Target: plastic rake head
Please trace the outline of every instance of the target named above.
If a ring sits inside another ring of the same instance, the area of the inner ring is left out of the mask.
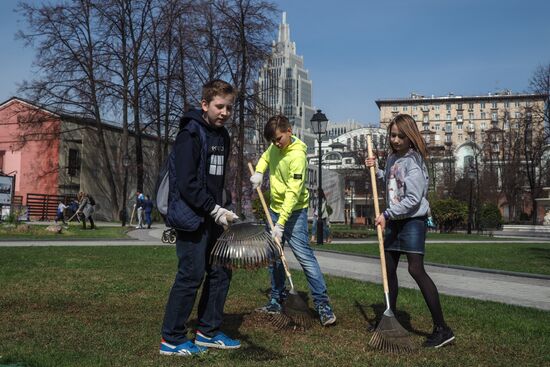
[[[254,269],[266,266],[280,258],[281,254],[271,236],[265,229],[264,225],[251,222],[235,223],[227,228],[218,239],[213,248],[210,259],[213,265],[218,265],[233,269],[235,268]]]

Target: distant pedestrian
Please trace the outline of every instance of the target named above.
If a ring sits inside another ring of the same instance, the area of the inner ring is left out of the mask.
[[[321,198],[322,205],[321,206],[321,217],[323,228],[323,238],[325,243],[331,243],[332,240],[330,231],[329,212],[328,214],[327,201],[323,189],[319,189],[319,194]],[[314,200],[314,217],[312,225],[312,231],[311,242],[316,243],[318,216],[318,198]]]
[[[432,280],[425,271],[424,264],[426,229],[426,222],[429,211],[429,204],[427,197],[429,178],[425,161],[427,154],[426,145],[414,119],[408,114],[399,114],[393,118],[388,127],[389,144],[391,148],[391,152],[387,159],[387,164],[384,171],[378,170],[377,177],[385,179],[388,208],[376,218],[375,225],[380,225],[385,232],[384,243],[387,273],[389,288],[389,299],[390,307],[395,314],[398,289],[397,268],[401,254],[406,254],[409,272],[418,285],[431,314],[434,326],[433,332],[424,343],[424,347],[442,347],[455,339],[452,329],[445,322],[437,288]],[[375,158],[367,158],[365,162],[367,167],[375,167]]]
[[[86,229],[86,220],[90,221],[90,229],[95,229],[95,225],[93,217],[95,202],[87,193],[81,192],[79,194],[79,207],[77,212],[80,216],[83,225],[83,229]]]
[[[137,218],[138,223],[135,228],[140,229],[144,228],[143,224],[144,220],[144,214],[143,216],[144,210],[144,203],[145,199],[144,194],[137,190],[136,195],[136,202],[135,206],[136,210]]]
[[[150,229],[151,227],[152,222],[152,218],[151,216],[154,205],[152,200],[151,200],[149,195],[146,195],[145,198],[143,205],[145,216],[145,223],[147,224],[147,228]]]
[[[62,222],[62,223],[66,225],[67,224],[64,219],[65,210],[68,208],[62,201],[59,201],[58,207],[56,213],[55,223],[57,223],[60,219]]]

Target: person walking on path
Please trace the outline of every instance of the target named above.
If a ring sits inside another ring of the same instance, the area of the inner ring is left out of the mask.
[[[321,198],[322,205],[321,206],[321,213],[323,225],[323,237],[325,243],[331,243],[332,241],[330,230],[329,213],[328,215],[327,202],[326,197],[322,188],[319,191]],[[314,243],[316,242],[317,228],[318,216],[318,212],[317,207],[314,207],[314,217],[312,227],[312,231],[311,242]],[[316,206],[318,205],[318,200],[315,200]]]
[[[418,285],[431,314],[434,326],[432,333],[423,344],[426,347],[441,347],[453,341],[455,337],[451,329],[446,323],[444,319],[438,291],[434,283],[425,270],[424,265],[425,242],[426,236],[426,221],[430,210],[427,196],[429,179],[425,161],[427,154],[426,146],[415,121],[409,114],[399,114],[393,118],[388,127],[388,134],[391,150],[386,163],[385,171],[377,170],[377,176],[385,180],[388,207],[375,220],[375,225],[380,225],[385,232],[384,237],[384,245],[389,289],[390,307],[395,314],[398,289],[397,268],[401,254],[406,254],[409,272]],[[367,167],[374,167],[376,163],[376,158],[367,158],[365,162]]]
[[[146,195],[143,203],[143,207],[145,216],[145,223],[147,224],[147,228],[149,229],[151,228],[152,220],[152,216],[151,218],[153,208],[154,206],[153,201],[151,200],[149,195]]]
[[[187,231],[177,230],[176,251],[178,258],[178,270],[167,303],[161,332],[162,338],[160,349],[160,354],[186,356],[204,352],[206,348],[233,349],[241,347],[240,341],[231,338],[220,331],[223,318],[223,311],[230,284],[232,273],[230,269],[209,264],[210,253],[216,241],[230,221],[238,218],[233,212],[221,206],[224,202],[224,184],[230,150],[230,138],[224,124],[230,118],[236,91],[230,84],[220,80],[214,80],[204,85],[202,93],[201,110],[193,110],[185,113],[180,124],[180,131],[174,144],[176,189],[185,207],[185,221],[191,223],[201,223],[193,230]],[[204,284],[198,305],[198,323],[194,343],[187,335],[188,329],[187,321],[191,314],[197,293],[204,277]]]
[[[96,229],[93,218],[94,208],[95,203],[88,194],[84,192],[79,192],[79,207],[77,211],[77,215],[80,215],[84,231],[86,228],[86,220],[90,221],[90,229]]]
[[[322,325],[326,326],[334,324],[336,320],[329,298],[325,281],[318,262],[312,249],[309,244],[307,213],[309,198],[309,193],[305,184],[307,172],[306,146],[302,141],[292,134],[292,128],[287,117],[279,114],[270,118],[264,128],[264,138],[271,143],[267,150],[263,153],[250,180],[254,189],[261,186],[264,172],[269,168],[270,174],[270,214],[275,226],[271,235],[282,243],[287,242],[303,269],[312,295],[314,304]],[[282,309],[281,305],[285,294],[285,272],[281,260],[269,266],[269,270],[271,278],[271,298],[267,305],[259,310],[270,313],[279,313]]]
[[[135,203],[137,219],[138,223],[135,228],[138,229],[142,229],[144,228],[143,224],[144,220],[144,214],[143,216],[144,210],[144,203],[145,199],[144,194],[137,190],[136,195],[136,203]]]

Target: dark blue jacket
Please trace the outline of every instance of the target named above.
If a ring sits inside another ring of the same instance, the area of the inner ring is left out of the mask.
[[[177,209],[171,211],[178,213],[180,225],[168,224],[177,229],[188,231],[195,231],[217,204],[222,205],[225,175],[229,153],[230,138],[226,128],[213,128],[204,121],[201,110],[193,110],[185,114],[180,127],[180,131],[174,144],[173,157],[170,163],[175,175],[170,175],[170,188],[175,187],[175,190],[171,189],[170,195],[178,195],[181,199]],[[169,208],[172,203],[176,205],[173,199],[169,201]]]

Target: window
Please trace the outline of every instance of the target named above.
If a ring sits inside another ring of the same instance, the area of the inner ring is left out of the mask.
[[[446,135],[445,140],[445,142],[449,142],[448,143],[452,142],[452,141],[451,137],[452,138],[451,134],[447,134],[449,135]]]
[[[408,106],[403,106],[403,111],[406,112],[408,111]]]
[[[452,124],[451,122],[447,122],[446,124],[445,131],[448,132],[452,132]]]
[[[438,111],[440,110],[440,105],[435,105],[435,110]]]
[[[474,106],[474,103],[469,103],[468,106],[469,109],[472,110],[473,110]]]
[[[485,112],[481,112],[481,119],[486,119],[486,113]]]
[[[446,110],[449,111],[451,110],[451,106],[453,105],[450,104],[446,104]]]
[[[435,129],[436,131],[440,131],[440,124],[438,123],[435,124]]]
[[[469,120],[473,120],[474,118],[474,113],[473,112],[469,112]]]
[[[462,130],[463,128],[463,124],[461,123],[457,123],[457,125],[456,126],[458,130]]]
[[[463,141],[463,136],[460,132],[458,135],[458,141],[461,142]]]
[[[416,105],[415,104],[412,108],[413,111],[417,111],[418,110],[418,106]]]
[[[462,114],[458,114],[457,117],[457,121],[462,122],[463,120],[463,116]]]
[[[69,177],[70,176],[75,176],[79,175],[81,163],[80,154],[79,150],[75,149],[69,149],[68,164],[67,168]]]
[[[485,107],[485,102],[480,102],[480,109],[484,109]]]
[[[497,108],[498,104],[496,101],[493,101],[492,104],[492,108]]]
[[[423,122],[426,123],[429,121],[428,115],[424,115],[423,118]]]
[[[483,121],[480,125],[480,127],[482,131],[486,129],[486,123],[484,122]]]
[[[458,110],[462,110],[463,108],[462,109],[462,104],[460,103],[461,104],[457,104],[457,108]]]
[[[448,113],[446,115],[446,120],[451,120],[451,115],[452,114]]]
[[[515,118],[518,119],[521,117],[521,113],[519,112],[515,112]]]
[[[392,111],[393,111],[397,112],[398,110],[398,106],[392,106]]]
[[[492,121],[498,121],[497,113],[495,112],[494,112],[490,115],[492,115]]]
[[[438,112],[436,115],[435,113],[435,118],[436,120],[440,120],[440,115]]]
[[[434,137],[434,139],[436,142],[441,140],[441,139],[440,135],[437,135],[437,133]]]
[[[515,107],[520,107],[520,102],[519,101],[515,101]]]
[[[0,172],[4,172],[5,171],[4,168],[4,161],[5,151],[0,151]]]
[[[509,107],[509,101],[505,101],[504,103],[504,107],[507,108]]]

